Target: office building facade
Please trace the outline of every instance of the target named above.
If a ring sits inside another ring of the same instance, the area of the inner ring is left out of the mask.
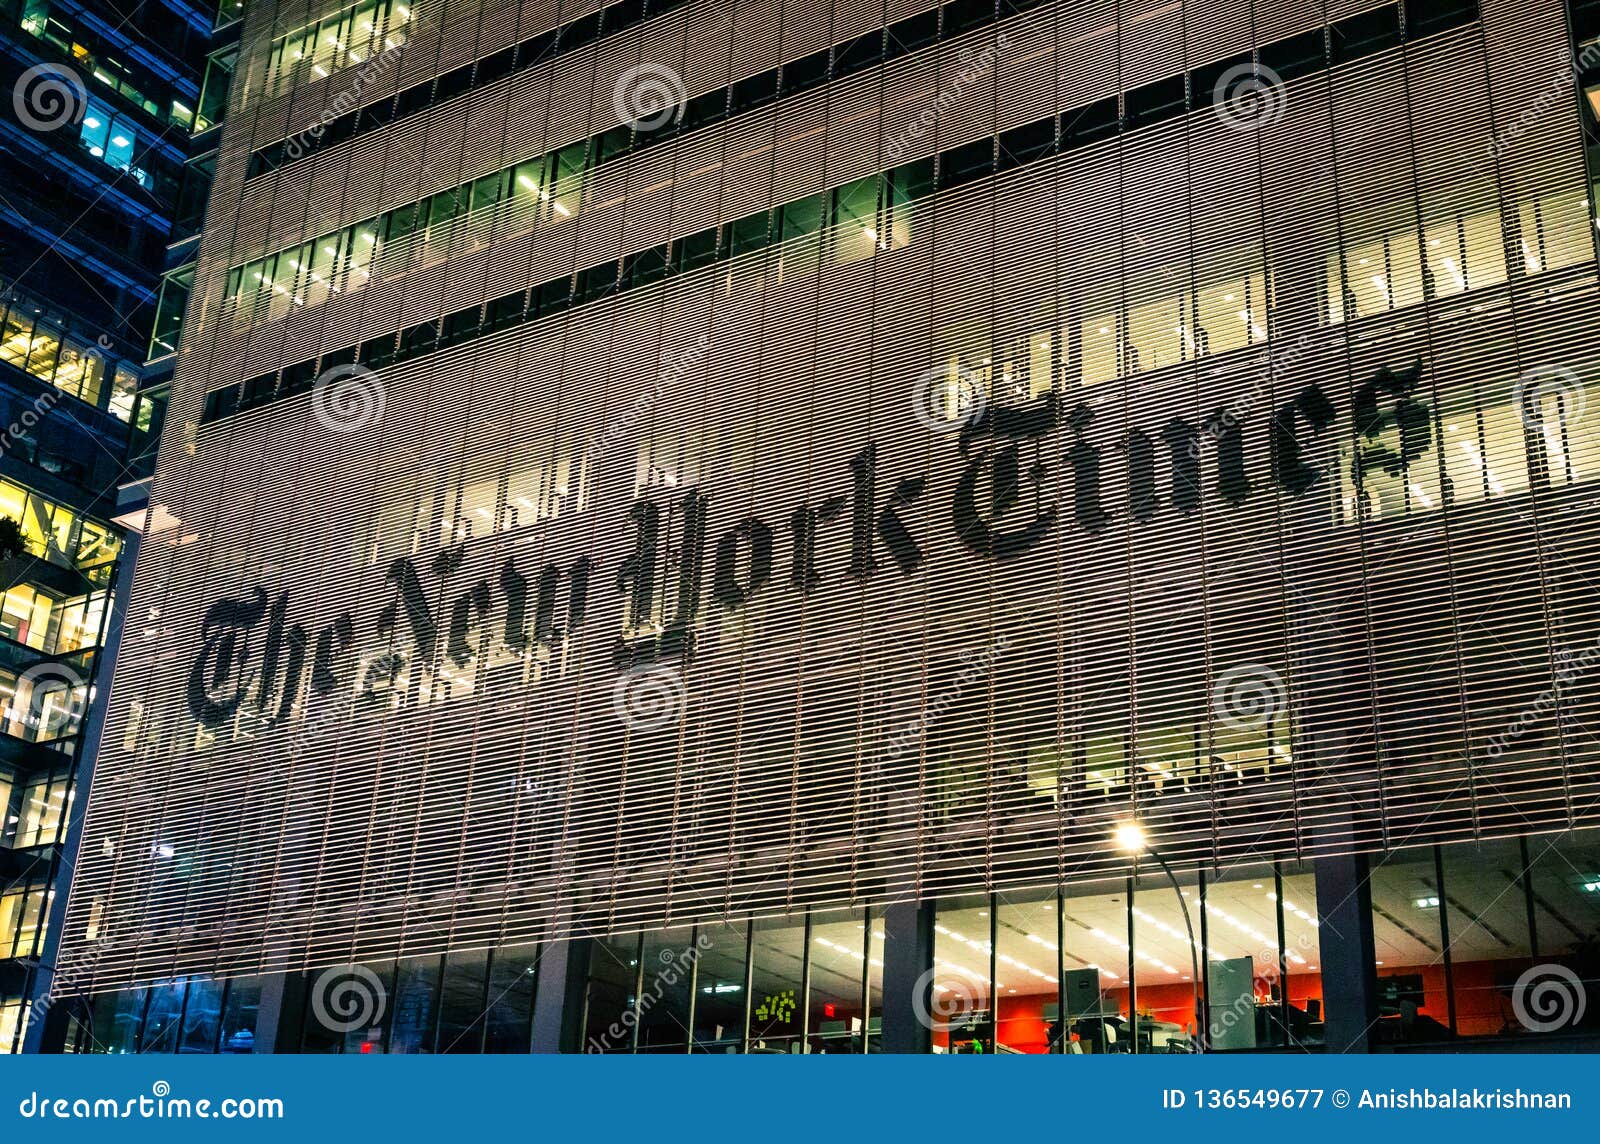
[[[16,0],[0,5],[0,71],[9,99],[0,121],[0,319],[0,530],[5,528],[0,645],[4,717],[0,745],[0,1054],[23,1046],[43,967],[53,962],[84,798],[133,549],[120,521],[148,468],[160,430],[172,355],[149,352],[157,312],[177,304],[163,290],[163,274],[196,248],[208,175],[190,159],[211,125],[206,112],[226,100],[226,80],[207,73],[208,51],[237,14],[179,0],[130,4],[45,0]]]
[[[840,0],[375,3],[251,7],[196,269],[60,960],[63,1045],[82,1051],[724,1051],[1179,1052],[1489,1043],[1587,1046],[1600,897],[1591,485],[1597,287],[1589,152],[1600,14],[1583,3],[1055,4]]]

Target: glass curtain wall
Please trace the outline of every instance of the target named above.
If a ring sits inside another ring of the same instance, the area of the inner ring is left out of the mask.
[[[930,1030],[933,1052],[972,1055],[1340,1050],[1327,1044],[1316,881],[1312,863],[1284,861],[1166,874],[1141,861],[1135,876],[1046,890],[981,895],[935,903],[928,999],[917,1016]],[[1445,1044],[1458,1039],[1593,1035],[1600,1017],[1586,1002],[1600,981],[1600,830],[1404,849],[1370,859],[1378,1044]],[[591,940],[582,1021],[585,1052],[864,1053],[880,1047],[886,936],[881,913],[852,908]],[[385,1002],[372,1021],[351,1029],[321,1021],[309,997],[300,1048],[306,1052],[527,1052],[540,946],[523,946],[338,969],[321,994],[376,978]],[[261,979],[216,982],[202,977],[100,996],[74,1018],[73,1048],[85,1052],[252,1052]],[[28,928],[21,896],[0,911],[0,938]]]
[[[1600,832],[1587,831],[1403,849],[1373,858],[1371,879],[1379,1005],[1376,1040],[1390,1044],[1440,1044],[1460,1040],[1593,1034],[1600,1022],[1587,1003],[1600,976]]]
[[[718,923],[635,937],[610,938],[593,942],[588,979],[584,1052],[859,1053],[875,1051],[881,1025],[884,928],[881,921],[862,908],[744,922]]]

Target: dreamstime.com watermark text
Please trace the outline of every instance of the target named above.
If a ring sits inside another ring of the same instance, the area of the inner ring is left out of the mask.
[[[19,1101],[17,1114],[26,1119],[49,1120],[282,1120],[286,1116],[284,1100],[273,1097],[254,1097],[190,1098],[172,1096],[169,1082],[156,1080],[149,1093],[125,1098],[106,1097],[58,1096],[33,1091]]]

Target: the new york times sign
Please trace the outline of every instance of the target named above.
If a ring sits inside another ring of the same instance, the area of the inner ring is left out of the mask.
[[[394,688],[409,663],[464,669],[480,654],[486,632],[513,654],[552,646],[585,623],[597,594],[605,592],[632,617],[665,616],[665,622],[618,638],[613,653],[617,668],[693,654],[696,625],[707,608],[736,610],[760,593],[784,590],[803,595],[826,590],[830,583],[915,572],[925,561],[925,545],[906,518],[927,493],[926,477],[884,473],[871,441],[839,461],[840,492],[794,506],[783,520],[748,516],[714,537],[708,530],[708,491],[686,489],[671,510],[679,524],[676,570],[670,583],[663,576],[663,505],[639,498],[626,510],[631,546],[602,584],[602,560],[585,555],[564,565],[529,567],[508,558],[495,575],[464,584],[435,611],[424,578],[449,579],[464,563],[462,549],[443,550],[424,570],[409,556],[394,560],[385,571],[385,605],[368,617],[346,610],[314,634],[292,618],[288,593],[271,598],[265,588],[215,602],[204,612],[200,652],[188,677],[188,707],[200,723],[220,727],[249,704],[268,722],[287,719],[303,693],[313,701],[345,689],[374,700]],[[1086,404],[1064,411],[1056,393],[1016,406],[989,406],[960,429],[953,463],[960,468],[949,501],[935,514],[974,557],[1004,561],[1040,545],[1058,528],[1100,531],[1114,518],[1106,491],[1113,466],[1120,466],[1128,503],[1118,506],[1136,521],[1150,521],[1161,505],[1192,514],[1207,494],[1236,507],[1268,484],[1296,497],[1307,493],[1325,474],[1311,459],[1311,443],[1331,431],[1340,413],[1332,397],[1311,384],[1271,408],[1264,442],[1246,438],[1248,401],[1197,420],[1178,417],[1104,441]],[[1417,398],[1420,365],[1400,371],[1383,368],[1354,394],[1355,480],[1377,468],[1396,476],[1431,447],[1429,413]],[[825,569],[817,542],[823,530],[842,528],[850,533],[845,566]],[[358,634],[363,630],[397,651],[357,665]],[[1040,447],[1064,422],[1071,442],[1053,458]],[[1210,455],[1211,485],[1206,487],[1201,462]]]

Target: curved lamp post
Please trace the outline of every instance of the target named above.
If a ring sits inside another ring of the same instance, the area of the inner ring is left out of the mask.
[[[1194,1002],[1195,1028],[1194,1045],[1197,1052],[1204,1051],[1203,1020],[1198,949],[1187,901],[1172,869],[1156,849],[1150,845],[1147,833],[1140,822],[1129,820],[1117,825],[1113,838],[1118,849],[1132,856],[1135,860],[1142,855],[1147,855],[1156,861],[1169,880],[1178,898],[1188,937]],[[1136,1030],[1137,1014],[1130,1014]]]

